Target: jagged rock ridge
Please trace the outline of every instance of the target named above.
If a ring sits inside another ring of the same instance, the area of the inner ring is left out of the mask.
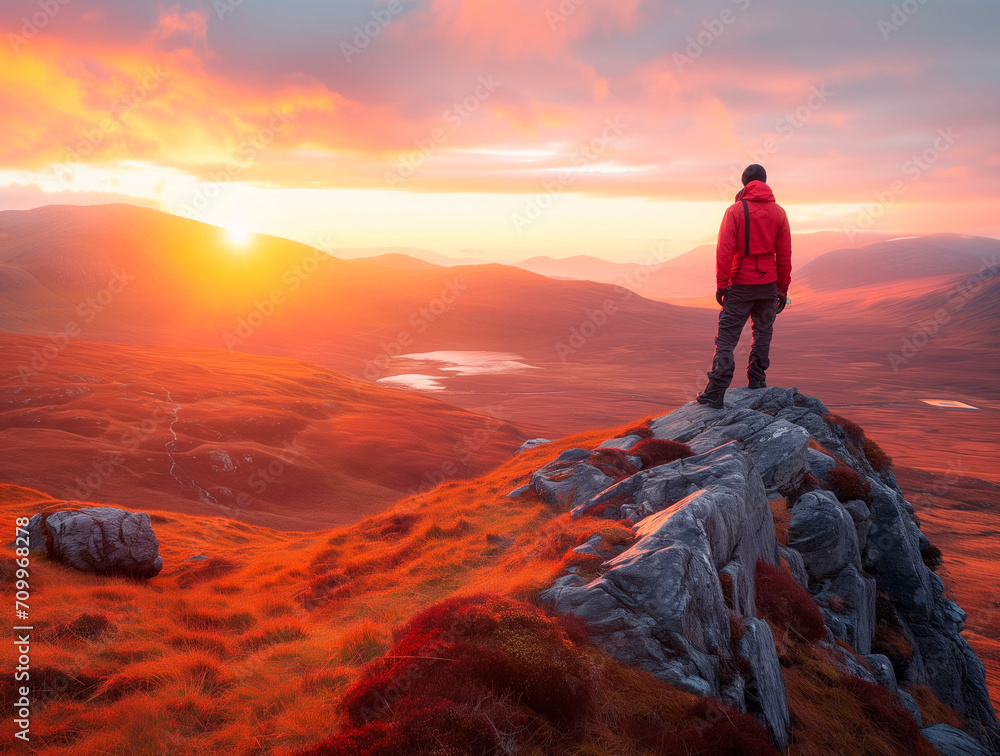
[[[575,515],[592,514],[633,523],[637,542],[621,554],[605,553],[600,575],[590,581],[570,572],[542,594],[557,611],[577,613],[591,625],[596,641],[613,655],[689,692],[716,697],[739,709],[752,711],[768,726],[781,749],[789,743],[789,711],[784,682],[770,627],[755,612],[756,562],[778,565],[783,561],[822,608],[827,638],[822,643],[849,673],[890,689],[920,724],[919,708],[898,682],[924,684],[968,721],[969,735],[942,725],[924,728],[926,738],[943,753],[1000,753],[1000,727],[988,696],[983,665],[961,634],[966,614],[945,596],[943,583],[922,557],[931,548],[889,468],[880,464],[856,429],[836,422],[818,399],[800,394],[797,389],[729,390],[723,411],[691,403],[649,423],[653,437],[687,443],[695,455],[616,480],[589,463],[593,450],[570,449],[541,469],[513,497],[532,490],[552,504],[572,508]],[[893,622],[911,643],[914,657],[903,668],[871,650],[878,616]],[[793,502],[786,547],[778,543],[769,500],[781,497]],[[747,675],[722,674],[735,655],[750,662]],[[602,447],[628,451],[639,438],[609,439]],[[851,644],[858,657],[840,649],[835,640]],[[593,543],[578,547],[584,553],[597,553]],[[732,614],[743,624],[734,638]]]

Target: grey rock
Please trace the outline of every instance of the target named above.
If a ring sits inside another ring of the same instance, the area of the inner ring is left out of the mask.
[[[805,473],[809,439],[809,433],[801,427],[783,420],[777,420],[744,440],[745,450],[754,458],[755,466],[768,490],[783,490],[798,487]]]
[[[834,644],[832,640],[821,642],[821,644],[834,658],[840,668],[846,673],[870,683],[878,684],[876,677],[869,669],[862,664],[854,654],[849,653],[840,647]]]
[[[907,692],[901,689],[897,689],[896,694],[901,707],[911,715],[918,726],[923,727],[922,715],[918,705],[913,697]]]
[[[788,707],[787,693],[781,666],[777,654],[774,640],[769,625],[762,620],[751,618],[744,620],[745,633],[739,644],[740,654],[750,662],[751,676],[745,694],[746,709],[756,714],[766,725],[774,737],[780,751],[786,750],[789,744],[790,715]]]
[[[829,472],[836,466],[837,462],[830,456],[814,449],[809,449],[807,455],[807,462],[808,472],[813,475],[816,479],[822,483],[826,483],[829,478]]]
[[[674,685],[696,694],[732,699],[733,691],[723,691],[719,678],[720,664],[731,663],[733,650],[728,611],[719,578],[720,571],[733,576],[735,604],[753,619],[753,578],[758,558],[776,565],[779,556],[764,486],[751,458],[732,444],[712,452],[710,467],[689,459],[651,470],[628,490],[650,497],[646,501],[651,508],[664,507],[642,519],[634,528],[637,540],[632,547],[605,563],[605,573],[587,584],[575,575],[561,578],[541,596],[559,612],[578,614],[590,624],[596,642],[621,661],[635,664]],[[765,644],[764,628],[753,624],[751,663],[762,675],[753,677],[765,721],[772,726],[785,726],[787,711],[776,710],[784,694],[772,638]],[[696,489],[674,504],[655,497],[658,492],[681,490],[688,485]],[[787,738],[787,729],[774,735],[779,739]],[[597,498],[613,495],[616,486]]]
[[[922,623],[907,623],[915,639],[921,660],[920,669],[914,673],[923,675],[923,680],[943,703],[953,708],[964,717],[969,726],[969,732],[983,745],[1000,752],[1000,730],[985,681],[985,667],[966,640],[956,631],[955,625],[949,626],[945,623],[928,624]],[[940,596],[941,603],[947,601]]]
[[[640,441],[642,440],[642,437],[637,435],[630,435],[623,437],[610,439],[600,444],[597,449],[617,449],[623,451],[628,451]]]
[[[809,587],[809,579],[802,556],[799,552],[792,548],[779,545],[779,553],[786,561],[793,576],[802,587],[808,589]]]
[[[578,448],[572,448],[570,449],[566,449],[557,456],[555,461],[560,462],[567,462],[584,461],[590,458],[592,452],[590,450]]]
[[[891,472],[876,473],[839,425],[825,420],[826,406],[794,389],[771,388],[755,391],[736,389],[727,393],[725,409],[712,411],[693,402],[649,423],[655,437],[688,443],[696,455],[613,482],[587,463],[590,450],[570,450],[532,477],[533,485],[552,499],[571,504],[575,517],[601,506],[602,516],[635,521],[636,544],[615,557],[595,543],[578,547],[606,558],[604,574],[589,582],[572,573],[557,580],[542,596],[559,611],[575,612],[590,623],[596,641],[622,662],[639,666],[678,687],[753,712],[783,744],[787,735],[787,706],[783,706],[772,642],[764,642],[766,625],[756,618],[754,593],[756,559],[774,564],[783,558],[794,577],[820,602],[828,630],[821,644],[843,671],[895,691],[903,707],[920,719],[914,702],[896,682],[925,684],[969,722],[969,734],[987,749],[1000,753],[1000,730],[986,688],[983,666],[961,635],[965,612],[944,597],[943,581],[925,566],[919,551],[928,544]],[[797,496],[800,478],[809,471],[822,483],[835,463],[837,457],[870,481],[871,504],[858,500],[841,503],[827,490],[801,494],[792,509],[789,546],[777,545],[767,495]],[[869,656],[870,669],[836,643],[842,639],[863,655],[871,651],[877,591],[889,597],[883,607],[913,648],[913,659],[893,669],[884,656]],[[719,669],[732,666],[739,654],[751,661],[751,675],[720,678]],[[742,617],[746,634],[738,642],[730,636],[730,610]],[[605,441],[602,448],[625,448],[632,438]],[[732,587],[732,596],[722,597],[722,576]],[[822,445],[830,455],[808,448],[810,438]]]
[[[937,724],[922,728],[921,732],[927,741],[943,756],[991,756],[991,752],[967,734],[946,724]]]
[[[550,439],[538,438],[525,441],[518,449],[515,453],[515,456],[535,447],[552,442]]]
[[[864,657],[871,668],[877,682],[882,686],[895,693],[898,689],[895,673],[890,660],[885,656],[881,654],[865,654]]]
[[[162,568],[162,559],[158,554],[158,542],[151,526],[150,516],[146,513],[129,511],[111,507],[90,507],[34,515],[28,525],[32,547],[45,552],[52,559],[82,571],[102,575],[114,575],[144,579],[155,577]]]
[[[593,466],[579,461],[580,457],[567,454],[576,450],[568,450],[554,461],[532,474],[531,483],[535,490],[546,503],[563,508],[571,508],[591,498],[614,483],[614,480]],[[589,451],[585,456],[589,458]]]
[[[814,579],[835,574],[850,564],[860,567],[861,563],[856,530],[852,519],[832,494],[826,491],[814,491],[803,495],[794,505],[789,526],[789,546],[801,553],[808,574]]]
[[[836,615],[836,628],[830,625],[836,637],[847,642],[860,654],[866,654],[870,652],[874,638],[876,618],[875,614],[877,589],[875,580],[864,574],[853,564],[849,564],[834,576],[816,580],[811,586],[815,598],[821,605],[829,607],[831,612]],[[833,611],[831,604],[842,604],[843,608]]]
[[[871,512],[863,500],[852,500],[842,504],[842,505],[854,521],[858,536],[859,545],[863,552],[867,542],[867,538],[871,528]]]
[[[507,494],[507,498],[512,499],[516,499],[521,497],[530,491],[533,490],[533,486],[529,483],[518,487]]]
[[[713,449],[705,453],[639,472],[615,484],[584,503],[573,512],[574,516],[584,515],[589,509],[613,500],[623,502],[620,517],[637,521],[672,505],[695,491],[705,488],[727,476],[743,474],[731,467],[730,460],[734,454],[742,454],[738,444],[733,442]]]
[[[876,578],[880,589],[888,593],[894,603],[907,618],[927,621],[933,608],[933,582],[919,552],[919,531],[901,505],[902,497],[881,484],[871,485],[872,504],[871,509],[871,527],[868,534],[864,556],[864,569]]]

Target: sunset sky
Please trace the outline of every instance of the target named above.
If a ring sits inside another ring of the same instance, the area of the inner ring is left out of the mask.
[[[816,1],[790,0],[390,0],[211,0],[162,4],[143,0],[6,0],[0,7],[0,102],[5,124],[0,142],[0,210],[59,203],[132,202],[226,226],[282,235],[309,243],[332,238],[343,247],[406,246],[507,261],[535,255],[594,254],[617,260],[643,260],[651,246],[678,253],[714,237],[743,165],[762,162],[796,232],[863,229],[905,234],[945,231],[1000,237],[1000,42],[1000,5],[993,0]]]

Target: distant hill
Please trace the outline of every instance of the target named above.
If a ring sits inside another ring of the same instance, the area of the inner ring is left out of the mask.
[[[824,254],[802,269],[798,275],[798,281],[818,291],[826,291],[875,285],[896,284],[918,279],[945,276],[976,275],[983,266],[1000,264],[1000,240],[988,238],[957,235],[931,235],[903,238],[869,245],[856,249],[841,249]]]
[[[332,251],[339,257],[346,259],[364,259],[393,258],[408,257],[442,267],[448,267],[460,265],[481,264],[483,260],[475,257],[463,256],[451,257],[433,251],[420,248],[404,247],[372,247],[370,248],[338,248]]]
[[[617,263],[586,255],[579,255],[563,258],[554,258],[547,256],[533,257],[514,264],[517,267],[551,277],[595,281],[614,284],[623,284],[641,265],[634,263]]]
[[[389,253],[370,257],[363,258],[366,263],[392,268],[415,270],[424,270],[443,267],[422,259],[405,254],[399,253]]]
[[[350,378],[303,361],[183,347],[139,347],[75,339],[58,346],[48,338],[0,333],[0,347],[5,367],[0,382],[0,481],[35,488],[57,497],[145,506],[198,514],[214,514],[246,522],[293,529],[314,529],[351,523],[380,510],[402,496],[453,479],[480,475],[511,455],[526,435],[502,419],[463,410],[417,393],[385,388]]]
[[[658,264],[617,263],[586,255],[562,258],[536,257],[515,264],[518,267],[555,278],[586,280],[632,286],[644,297],[655,300],[684,302],[688,300],[706,298],[709,303],[714,295],[716,255],[716,244],[705,244]],[[859,234],[852,240],[840,232],[829,231],[793,235],[793,268],[798,271],[815,259],[831,250],[860,246],[888,239],[888,234]]]

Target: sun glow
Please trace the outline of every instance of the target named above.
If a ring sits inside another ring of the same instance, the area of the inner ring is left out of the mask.
[[[227,229],[227,237],[230,243],[236,246],[242,247],[247,245],[250,240],[250,231],[246,228],[242,226],[232,226]]]

